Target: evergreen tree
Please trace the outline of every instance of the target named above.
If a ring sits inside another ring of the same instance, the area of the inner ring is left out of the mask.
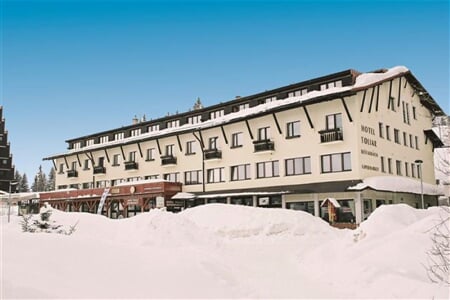
[[[20,182],[19,183],[19,192],[28,192],[29,190],[29,186],[27,176],[25,172],[22,177]]]
[[[37,192],[46,191],[47,185],[47,181],[45,173],[42,170],[42,166],[39,166],[39,170],[34,179],[34,184],[33,182],[32,188],[33,192]]]
[[[55,190],[55,185],[56,173],[54,167],[52,167],[48,175],[47,185],[46,189],[47,191],[51,191]]]

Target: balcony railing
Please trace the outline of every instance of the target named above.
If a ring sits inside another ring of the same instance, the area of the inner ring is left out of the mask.
[[[337,129],[332,129],[319,131],[321,142],[322,143],[324,143],[336,141],[342,141],[343,139],[343,133],[341,129],[339,128],[335,128]]]
[[[205,160],[214,159],[221,159],[222,157],[222,151],[217,149],[207,149],[209,150],[205,150],[204,155]]]
[[[67,177],[78,177],[78,172],[75,170],[68,170],[67,173]]]
[[[106,172],[106,168],[103,166],[95,166],[93,170],[93,173],[96,174],[105,174]]]
[[[257,152],[267,151],[271,151],[275,150],[274,147],[274,142],[270,140],[258,140],[260,141],[255,141],[253,142],[254,146],[254,151]]]
[[[177,158],[171,155],[167,155],[169,156],[162,156],[161,159],[161,164],[164,165],[173,165],[177,164]]]
[[[129,161],[124,163],[125,166],[125,170],[137,170],[138,168],[138,163],[134,161]]]

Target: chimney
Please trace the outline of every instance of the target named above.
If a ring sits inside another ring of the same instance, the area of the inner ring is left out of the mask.
[[[136,115],[135,115],[133,119],[132,120],[132,124],[134,125],[139,123],[139,120]]]

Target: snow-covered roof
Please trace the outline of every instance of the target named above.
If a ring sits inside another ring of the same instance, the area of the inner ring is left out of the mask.
[[[370,177],[363,179],[363,182],[356,185],[348,188],[348,190],[363,190],[369,188],[380,191],[404,192],[407,193],[421,194],[421,181],[403,177],[397,176],[377,176],[373,177]],[[423,183],[423,193],[429,195],[441,195],[442,193],[437,185],[427,184],[429,183]]]
[[[296,96],[255,106],[236,112],[230,113],[220,117],[195,124],[185,124],[178,127],[162,129],[157,131],[148,132],[143,134],[122,139],[99,144],[95,144],[76,149],[72,149],[64,153],[56,154],[44,159],[51,159],[67,155],[84,152],[117,145],[123,145],[138,141],[165,136],[172,133],[210,128],[225,124],[233,121],[270,111],[297,103],[308,101],[309,102],[317,98],[331,95],[340,94],[344,92],[357,91],[361,89],[403,74],[410,72],[405,66],[398,66],[387,70],[382,73],[363,73],[358,76],[354,85],[342,87],[334,87],[319,91],[312,91],[300,96]]]
[[[171,199],[181,200],[188,199],[192,199],[196,198],[195,194],[184,192],[178,192],[178,193],[174,195]]]
[[[328,198],[326,199],[322,202],[321,207],[323,207],[327,202],[327,201],[331,202],[334,207],[338,208],[342,207],[341,206],[335,198]]]

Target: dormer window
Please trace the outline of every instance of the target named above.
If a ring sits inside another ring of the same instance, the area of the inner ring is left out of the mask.
[[[336,81],[335,81],[323,84],[320,85],[320,89],[321,91],[331,88],[338,87],[342,87],[342,81],[340,80]]]
[[[86,146],[89,146],[94,145],[94,139],[88,139],[86,142]]]
[[[117,132],[114,136],[114,140],[120,140],[124,139],[124,133],[122,132],[118,133]]]
[[[154,124],[156,125],[152,125],[148,126],[148,132],[154,132],[159,131],[159,124]]]
[[[107,143],[109,140],[109,136],[101,136],[99,140],[100,143]]]
[[[141,135],[141,130],[139,127],[138,129],[134,129],[130,131],[130,136],[137,136]]]
[[[165,124],[167,124],[167,128],[175,128],[180,126],[180,121],[178,120],[171,120],[173,121],[169,121]]]
[[[81,142],[77,142],[73,144],[73,149],[80,149],[81,147]]]
[[[307,89],[305,89],[307,88],[291,92],[288,93],[288,97],[296,97],[304,95],[307,93]]]
[[[195,115],[197,116],[192,116],[187,118],[187,123],[190,124],[197,124],[201,122],[201,115]]]
[[[210,112],[210,119],[215,119],[223,116],[224,114],[224,110],[218,110],[216,111]]]

